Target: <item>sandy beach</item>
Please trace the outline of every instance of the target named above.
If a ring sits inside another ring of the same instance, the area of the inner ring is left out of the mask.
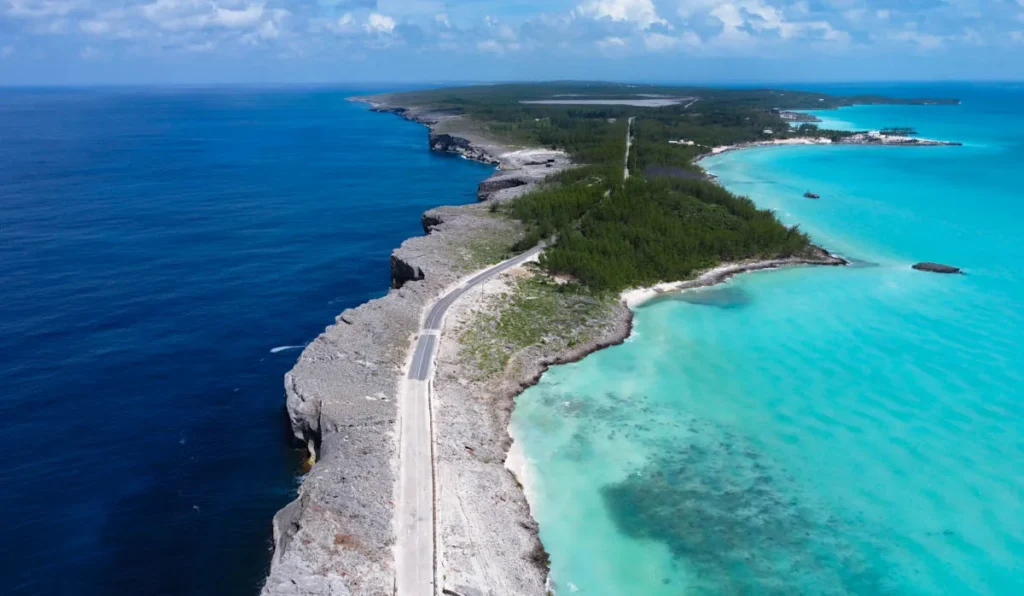
[[[883,135],[876,131],[866,131],[835,141],[828,137],[797,137],[718,146],[713,148],[708,152],[695,157],[692,163],[697,163],[709,157],[739,150],[758,148],[786,146],[825,145],[858,145],[881,146],[961,146],[959,142],[946,141],[901,135]]]
[[[723,264],[702,272],[693,279],[687,280],[661,283],[653,286],[632,289],[622,292],[620,298],[627,307],[634,309],[653,299],[682,291],[710,286],[725,282],[735,275],[750,272],[797,266],[813,265],[839,266],[849,264],[846,260],[820,249],[820,256],[814,258],[796,257],[780,259],[757,260]]]

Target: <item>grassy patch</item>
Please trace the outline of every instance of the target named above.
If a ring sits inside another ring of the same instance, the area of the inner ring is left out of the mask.
[[[592,339],[614,300],[611,295],[596,294],[576,284],[559,284],[542,274],[516,280],[508,293],[490,297],[487,312],[478,314],[460,336],[463,358],[477,368],[479,380],[498,375],[505,370],[511,357],[520,350],[537,345],[546,345],[557,351],[572,347]]]
[[[466,272],[474,271],[502,261],[512,256],[512,248],[520,234],[510,231],[506,233],[495,234],[473,240],[458,249],[457,262],[460,269]]]

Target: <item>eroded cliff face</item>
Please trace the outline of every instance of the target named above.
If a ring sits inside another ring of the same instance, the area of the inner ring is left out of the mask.
[[[455,136],[445,133],[431,133],[429,137],[429,144],[431,149],[435,151],[445,152],[458,154],[475,161],[479,161],[485,163],[498,164],[499,160],[484,150],[475,146],[468,140],[464,138]]]
[[[275,551],[263,595],[391,594],[394,586],[393,529],[395,479],[397,467],[397,398],[404,368],[425,307],[466,274],[473,248],[497,237],[513,239],[522,233],[517,224],[489,213],[486,205],[479,204],[431,209],[422,216],[425,236],[408,239],[391,254],[391,289],[386,296],[342,312],[331,325],[305,349],[285,379],[286,406],[295,440],[309,451],[314,464],[303,480],[296,499],[274,517]],[[500,165],[495,175],[482,183],[478,195],[482,201],[508,200],[535,188],[544,178],[571,165],[563,153],[539,150],[515,150],[461,129],[466,123],[458,115],[377,103],[373,108],[430,126],[430,149],[451,152],[476,160]],[[527,513],[523,525],[533,523]]]
[[[424,213],[421,217],[421,223],[425,234],[429,234],[435,228],[443,223],[443,217],[439,210],[433,209]]]
[[[503,191],[529,185],[532,181],[530,177],[517,171],[502,172],[490,177],[479,184],[477,194],[478,201],[489,201]]]
[[[425,275],[423,269],[412,262],[410,258],[403,253],[397,250],[392,253],[390,259],[391,281],[391,287],[397,289],[402,287],[407,283],[411,281],[420,281],[424,279]]]
[[[305,349],[293,369],[285,376],[286,405],[295,440],[315,453],[315,464],[303,480],[297,499],[274,516],[275,552],[263,594],[384,594],[393,591],[393,497],[396,462],[396,399],[408,352],[425,306],[465,273],[453,266],[452,246],[465,245],[498,234],[509,234],[511,223],[489,216],[481,205],[448,209],[444,223],[438,223],[429,235],[406,240],[391,258],[398,284],[384,297],[343,312],[330,327]]]

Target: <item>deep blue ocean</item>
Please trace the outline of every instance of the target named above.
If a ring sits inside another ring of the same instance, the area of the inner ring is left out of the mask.
[[[637,308],[631,339],[575,363],[554,367],[517,399],[510,429],[526,460],[528,497],[552,566],[552,579],[560,594],[677,596],[681,594],[975,595],[1016,596],[1024,593],[1024,212],[1024,84],[821,86],[824,92],[961,98],[958,106],[862,106],[818,113],[832,125],[860,130],[909,125],[926,137],[964,142],[962,147],[801,146],[762,148],[725,153],[701,162],[726,187],[777,213],[786,224],[799,224],[816,242],[855,261],[854,267],[805,267],[743,275],[717,287],[669,296]],[[910,269],[918,261],[939,261],[965,268],[966,276],[943,276]],[[820,201],[803,198],[808,189],[821,195]]]
[[[388,255],[404,238],[421,233],[419,216],[429,206],[475,201],[475,185],[491,171],[488,167],[426,151],[426,129],[344,100],[371,89],[217,89],[0,90],[0,448],[0,574],[3,594],[255,594],[271,558],[271,516],[294,496],[300,455],[290,448],[281,378],[299,354],[297,347],[313,339],[338,313],[388,290]]]

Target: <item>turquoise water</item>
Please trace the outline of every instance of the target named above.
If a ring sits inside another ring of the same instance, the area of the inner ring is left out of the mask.
[[[723,285],[641,306],[630,341],[553,370],[518,398],[511,429],[530,466],[529,497],[552,563],[552,578],[560,593],[603,594],[1024,594],[1024,387],[1023,244],[1024,198],[1016,173],[1024,170],[1024,91],[1006,86],[965,86],[931,92],[964,98],[961,107],[857,107],[827,114],[854,127],[913,126],[924,136],[964,141],[960,148],[785,147],[728,153],[703,163],[729,188],[777,211],[787,223],[800,223],[819,243],[858,262],[851,268],[805,268],[745,275]],[[964,267],[967,276],[944,276],[913,271],[909,265],[927,259]],[[818,202],[802,198],[806,189],[822,194]],[[918,88],[885,92],[923,95]]]

